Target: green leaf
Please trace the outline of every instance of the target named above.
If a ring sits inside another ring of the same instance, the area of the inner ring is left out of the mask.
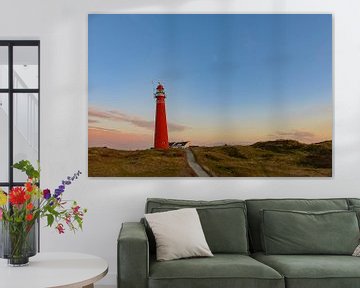
[[[77,222],[80,229],[82,230],[82,226],[83,222],[81,218],[77,216],[74,217],[74,218],[76,222]]]
[[[54,221],[54,216],[50,214],[47,215],[47,220],[48,224],[47,222],[48,226],[50,226],[51,227]]]
[[[56,217],[57,217],[61,214],[60,213],[56,211],[53,207],[49,206],[47,208],[48,212],[55,216]]]
[[[14,164],[13,163],[13,168],[15,168],[25,173],[30,178],[37,179],[37,181],[40,177],[40,168],[36,169],[33,166],[30,161],[26,160],[22,160],[18,162]]]

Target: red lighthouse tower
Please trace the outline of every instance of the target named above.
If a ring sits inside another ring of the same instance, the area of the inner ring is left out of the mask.
[[[163,85],[159,83],[156,89],[155,97],[156,99],[156,110],[155,127],[154,144],[154,148],[157,149],[169,149],[168,134],[165,104],[165,99],[166,97]]]

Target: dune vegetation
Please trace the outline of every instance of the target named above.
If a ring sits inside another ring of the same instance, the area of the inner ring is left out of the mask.
[[[301,143],[293,140],[278,140],[274,141],[258,142],[254,144],[246,146],[242,145],[227,145],[212,147],[191,147],[197,161],[210,176],[235,177],[332,177],[332,141],[325,141],[320,143],[308,144]]]
[[[102,147],[97,147],[93,148],[89,148],[88,155],[88,177],[95,177],[161,177],[189,177],[196,176],[192,169],[188,166],[186,158],[185,151],[181,149],[157,150],[152,149],[131,151],[119,150]]]
[[[332,177],[332,141],[310,144],[306,144],[291,140],[277,140],[256,143],[251,145],[226,145],[211,147],[191,147],[196,160],[209,175],[215,177]],[[89,148],[88,160],[89,166],[89,177],[192,177],[196,175],[187,162],[185,150],[181,149],[157,150],[152,149],[131,151],[119,150],[102,147]]]

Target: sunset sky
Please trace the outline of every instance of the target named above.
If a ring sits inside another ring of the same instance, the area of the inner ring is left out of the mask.
[[[251,14],[235,15],[94,15],[89,16],[89,147],[100,146],[129,150],[150,148],[153,144],[155,105],[153,90],[158,81],[162,82],[167,93],[166,106],[170,141],[190,141],[194,145],[250,144],[259,141],[282,139],[293,139],[308,143],[332,139],[333,112],[332,107],[332,16],[328,14],[279,15]]]

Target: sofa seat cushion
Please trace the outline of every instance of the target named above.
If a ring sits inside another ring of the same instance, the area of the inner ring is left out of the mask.
[[[263,253],[256,253],[251,256],[257,260],[273,268],[285,277],[286,288],[317,288],[321,287],[332,288],[356,288],[360,287],[360,257],[331,255],[266,255]]]
[[[150,261],[149,278],[149,288],[160,288],[164,287],[179,288],[210,288],[214,287],[231,288],[241,287],[254,288],[285,288],[284,278],[278,272],[246,255],[226,254],[216,254],[212,258],[196,258],[176,260],[172,261],[158,262],[154,260]]]

